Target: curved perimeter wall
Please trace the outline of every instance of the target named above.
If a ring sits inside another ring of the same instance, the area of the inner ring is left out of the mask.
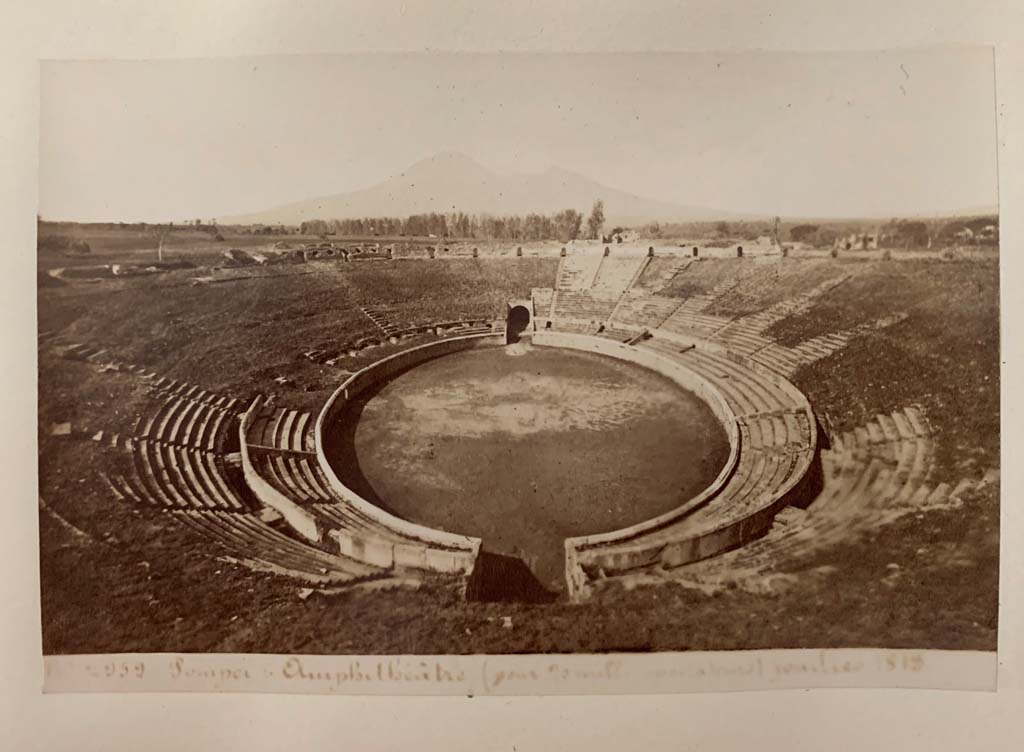
[[[565,540],[566,563],[566,581],[570,597],[575,597],[584,590],[588,578],[579,563],[580,552],[584,549],[610,547],[627,544],[648,533],[673,523],[702,506],[717,495],[735,472],[741,450],[739,427],[734,413],[718,389],[705,378],[677,362],[650,350],[644,350],[609,339],[573,333],[544,331],[535,333],[532,340],[535,345],[567,348],[597,353],[634,363],[667,377],[683,388],[694,393],[707,404],[724,429],[730,448],[728,459],[715,480],[699,493],[668,512],[633,525],[610,532],[570,538]],[[623,561],[624,568],[629,568],[630,561]]]
[[[763,376],[770,376],[776,387],[790,394],[798,404],[802,404],[811,428],[810,444],[787,483],[748,516],[670,543],[644,543],[644,535],[679,520],[711,500],[723,489],[735,471],[742,448],[737,419],[716,387],[683,364],[649,350],[644,350],[603,338],[563,332],[537,332],[533,338],[534,344],[580,349],[627,360],[659,372],[700,397],[707,403],[726,430],[730,445],[730,456],[716,480],[699,494],[670,512],[632,526],[608,533],[570,538],[565,541],[567,587],[571,598],[578,599],[586,593],[590,577],[584,569],[583,563],[594,565],[607,574],[620,573],[661,562],[675,566],[708,557],[756,538],[769,526],[776,513],[788,503],[791,493],[805,477],[812,461],[816,445],[814,416],[806,397],[789,382],[760,368],[752,368]],[[745,359],[731,357],[747,366]]]
[[[342,500],[379,525],[410,539],[409,544],[397,543],[384,546],[379,539],[369,540],[356,530],[333,530],[329,536],[338,542],[341,553],[384,566],[405,566],[442,572],[467,574],[473,570],[481,544],[480,539],[439,530],[416,524],[393,515],[364,499],[346,486],[338,477],[326,456],[324,448],[324,428],[336,422],[348,403],[368,388],[380,384],[399,372],[433,358],[479,347],[491,347],[504,344],[504,332],[455,337],[411,348],[382,359],[352,375],[326,401],[317,418],[314,430],[317,460],[333,492]]]
[[[261,397],[257,396],[246,411],[241,417],[238,430],[241,460],[244,480],[257,500],[278,512],[289,526],[302,537],[314,543],[322,543],[323,533],[313,514],[275,489],[258,472],[252,460],[247,440],[247,434],[252,418],[262,401]]]

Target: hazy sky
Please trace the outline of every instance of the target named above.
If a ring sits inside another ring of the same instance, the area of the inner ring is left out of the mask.
[[[537,172],[556,165],[641,196],[736,211],[789,216],[886,216],[936,213],[997,203],[997,182],[992,52],[981,47],[880,53],[520,55],[423,54],[124,62],[48,62],[41,68],[40,212],[45,218],[84,220],[160,220],[228,216],[317,196],[367,187],[438,151],[461,151],[498,172]]]

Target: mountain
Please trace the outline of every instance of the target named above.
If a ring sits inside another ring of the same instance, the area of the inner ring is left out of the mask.
[[[400,217],[429,212],[447,213],[454,211],[503,215],[535,213],[548,214],[571,208],[588,214],[594,201],[599,198],[605,201],[606,226],[634,226],[650,222],[737,219],[743,215],[702,207],[681,205],[641,197],[609,187],[591,179],[562,169],[552,168],[540,174],[500,175],[485,168],[466,155],[455,153],[441,153],[416,163],[398,175],[365,189],[297,202],[250,214],[222,218],[220,222],[228,224],[296,224],[313,219],[341,219],[386,216]]]

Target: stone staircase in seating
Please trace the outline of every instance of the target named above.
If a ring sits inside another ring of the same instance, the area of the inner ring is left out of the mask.
[[[877,417],[859,428],[833,436],[830,448],[821,451],[822,489],[805,508],[790,507],[777,515],[770,530],[760,539],[715,558],[655,573],[656,579],[667,579],[709,592],[734,587],[756,592],[777,591],[803,576],[819,576],[824,573],[803,564],[811,556],[833,545],[855,541],[873,530],[906,515],[961,504],[962,494],[998,482],[998,471],[989,471],[980,478],[964,479],[955,485],[932,481],[934,447],[931,429],[923,413],[913,406]]]
[[[786,377],[791,377],[800,367],[827,357],[847,346],[851,340],[868,333],[898,324],[906,318],[905,312],[873,320],[849,329],[817,336],[804,341],[794,347],[787,347],[776,343],[772,343],[754,353],[751,359]]]
[[[750,355],[772,344],[772,340],[762,336],[762,332],[775,323],[783,319],[803,313],[809,309],[818,298],[848,279],[848,275],[843,275],[826,281],[805,293],[772,305],[757,313],[737,318],[716,330],[712,335],[714,339],[722,342],[731,351],[746,355]]]
[[[238,399],[216,393],[187,382],[160,375],[146,367],[120,361],[111,352],[94,345],[78,343],[56,349],[64,357],[100,366],[101,372],[134,376],[147,386],[152,396],[149,407],[136,417],[132,428],[106,436],[102,430],[93,439],[103,436],[106,451],[115,451],[123,470],[115,473],[98,472],[109,494],[118,501],[163,514],[204,538],[219,558],[256,570],[292,577],[311,584],[345,584],[391,576],[387,570],[327,552],[294,538],[284,529],[279,515],[263,507],[248,491],[239,466],[238,421],[241,407]],[[310,418],[291,412],[276,423],[279,437],[293,447],[301,443]]]
[[[572,254],[561,259],[555,288],[559,291],[579,291],[591,288],[604,258],[598,254]]]

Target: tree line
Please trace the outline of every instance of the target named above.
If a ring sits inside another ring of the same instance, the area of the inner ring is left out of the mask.
[[[895,218],[872,226],[865,222],[854,225],[832,224],[798,224],[788,229],[789,240],[821,246],[826,246],[849,234],[863,233],[870,230],[870,234],[877,234],[879,244],[895,247],[927,247],[934,242],[947,244],[956,240],[958,234],[967,229],[979,234],[988,227],[996,227],[994,236],[998,237],[998,216],[984,216],[967,219],[925,221]]]
[[[312,220],[301,223],[300,233],[306,235],[377,236],[400,236],[477,239],[484,240],[518,240],[522,241],[555,240],[566,242],[580,238],[583,230],[584,215],[572,208],[548,215],[540,214],[512,215],[468,214],[463,212],[414,214],[404,218],[394,217],[378,217],[354,219]],[[599,237],[604,223],[603,202],[599,200],[595,203],[587,222],[586,233],[589,238]]]

